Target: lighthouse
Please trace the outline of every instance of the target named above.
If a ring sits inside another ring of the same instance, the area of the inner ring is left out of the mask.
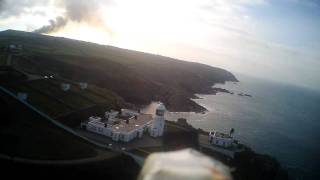
[[[166,109],[163,103],[159,103],[157,107],[152,121],[152,125],[150,127],[150,131],[149,131],[151,136],[154,137],[158,137],[163,135],[164,128],[165,122],[164,114],[165,114]]]

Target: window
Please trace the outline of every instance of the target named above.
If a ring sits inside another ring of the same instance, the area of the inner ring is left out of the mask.
[[[164,116],[164,111],[162,110],[156,110],[156,115],[160,116]]]

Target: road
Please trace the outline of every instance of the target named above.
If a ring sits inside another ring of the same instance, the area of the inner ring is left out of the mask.
[[[133,159],[137,161],[138,164],[142,165],[144,160],[144,158],[125,151],[121,149],[113,148],[107,145],[108,144],[103,144],[90,139],[82,135],[70,128],[55,120],[49,116],[39,110],[27,102],[18,98],[17,96],[5,88],[1,86],[0,87],[0,91],[2,91],[13,98],[22,103],[26,106],[31,110],[37,113],[45,119],[57,126],[63,129],[67,132],[72,134],[96,146],[106,150],[102,153],[98,153],[99,155],[95,157],[89,158],[80,159],[72,160],[39,160],[29,159],[18,157],[10,157],[6,155],[0,154],[0,158],[5,159],[9,159],[17,162],[21,162],[39,164],[77,164],[91,162],[101,160],[112,157],[109,155],[115,155],[119,153],[122,153],[132,157]],[[111,153],[108,151],[112,151]],[[95,150],[99,151],[98,149]]]

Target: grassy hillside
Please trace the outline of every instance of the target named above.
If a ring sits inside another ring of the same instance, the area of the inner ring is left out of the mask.
[[[153,100],[159,100],[165,102],[170,111],[200,111],[204,109],[190,100],[194,93],[204,93],[213,92],[211,86],[215,83],[219,83],[227,81],[236,81],[236,78],[231,73],[221,69],[201,64],[182,61],[166,57],[101,45],[86,42],[48,36],[25,32],[8,30],[0,33],[0,46],[3,47],[9,44],[23,44],[22,56],[13,57],[13,64],[23,70],[28,72],[44,74],[52,73],[62,77],[78,81],[86,81],[92,84],[109,89],[122,97],[127,101],[131,103],[143,105],[148,103]]]
[[[139,165],[131,158],[122,154],[120,154],[109,158],[86,163],[74,164],[62,164],[52,165],[40,164],[42,165],[23,163],[18,163],[10,161],[0,159],[1,173],[3,177],[9,177],[13,179],[19,179],[22,175],[26,179],[88,179],[93,180],[98,179],[119,180],[136,180],[140,169]]]
[[[40,79],[25,81],[11,82],[0,84],[16,95],[19,92],[23,92],[28,94],[27,102],[46,114],[53,118],[58,120],[66,125],[73,127],[79,126],[81,121],[83,121],[90,116],[94,115],[98,113],[104,112],[109,109],[119,109],[123,104],[121,100],[112,92],[102,88],[97,87],[93,85],[89,85],[87,89],[80,89],[79,85],[73,82],[62,80],[58,78],[51,79]],[[63,91],[59,88],[61,83],[71,83],[71,87],[69,91]]]
[[[54,125],[33,111],[32,111],[18,101],[0,91],[0,125],[0,140],[1,144],[0,153],[11,157],[37,160],[51,160],[52,163],[46,165],[46,161],[40,164],[24,162],[19,162],[12,159],[6,159],[0,158],[0,166],[3,177],[21,177],[22,173],[24,178],[58,179],[62,177],[72,179],[79,179],[83,178],[90,179],[100,179],[104,178],[111,179],[126,179],[131,180],[136,179],[140,168],[133,159],[125,155],[118,153],[100,149]],[[82,160],[84,161],[71,163],[67,160]],[[57,163],[61,160],[65,160],[62,162],[69,162],[70,164]]]
[[[24,158],[54,160],[86,158],[96,156],[96,151],[93,146],[73,135],[69,134],[62,129],[57,127],[42,117],[11,97],[1,92],[0,93],[0,105],[1,113],[0,140],[1,144],[0,153]]]

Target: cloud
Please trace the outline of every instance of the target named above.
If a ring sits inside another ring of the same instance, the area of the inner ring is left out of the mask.
[[[28,13],[30,13],[32,7],[41,6],[47,5],[51,2],[50,1],[46,1],[28,0],[20,0],[16,1],[8,0],[0,0],[0,18],[6,18],[14,16],[19,16]],[[39,11],[36,13],[42,13],[45,11]]]
[[[101,5],[102,4],[97,1],[93,0],[94,1],[80,0],[67,0],[66,2],[65,0],[66,16],[71,20],[80,22],[84,20],[85,20],[89,21],[95,18],[94,15],[100,17],[98,13],[97,15],[98,8],[99,10],[99,5]]]
[[[115,6],[110,6],[111,1],[95,0],[91,1],[79,0],[53,0],[49,1],[29,0],[12,1],[8,0],[0,0],[0,17],[18,16],[10,21],[16,24],[21,21],[20,27],[25,27],[22,23],[28,24],[33,17],[29,14],[38,12],[37,17],[43,16],[29,28],[35,29],[34,26],[44,25],[34,31],[38,33],[46,33],[59,34],[59,36],[69,37],[102,43],[108,43],[101,40],[105,32],[112,34],[111,29],[118,33],[113,38],[112,45],[184,59],[191,60],[225,68],[234,72],[238,72],[284,82],[288,82],[320,89],[320,78],[317,72],[320,65],[319,60],[320,56],[319,52],[311,49],[319,49],[319,43],[315,43],[309,48],[293,48],[292,41],[284,40],[281,45],[274,42],[280,42],[269,37],[273,35],[281,36],[279,28],[274,25],[274,21],[267,21],[274,16],[275,1],[262,0],[163,0],[159,1],[141,0],[117,0]],[[313,6],[320,4],[315,0],[304,1],[300,0],[281,0],[287,4],[296,3]],[[286,29],[282,30],[292,39],[298,38],[292,32],[299,32],[295,29]],[[301,44],[311,44],[305,34],[301,34]],[[91,30],[87,30],[83,27],[89,27],[99,31],[104,30],[101,35],[97,35]],[[54,13],[47,12],[50,8],[62,10]],[[291,18],[284,13],[282,17],[276,17],[287,20]],[[264,14],[263,21],[256,13]],[[258,11],[266,7],[270,11]],[[103,15],[109,19],[106,23]],[[276,31],[267,31],[269,27]],[[28,13],[30,18],[25,20]],[[290,27],[285,23],[283,27]],[[300,11],[299,7],[294,11]],[[301,19],[295,19],[298,23]],[[312,53],[304,51],[308,49]],[[44,24],[50,19],[48,24]],[[308,9],[315,10],[313,7]],[[311,24],[312,28],[316,26]]]
[[[46,1],[32,0],[19,0],[15,1],[9,0],[0,0],[0,19],[7,19],[11,17],[15,17],[19,18],[23,15],[30,15],[46,16],[47,8],[51,6],[55,9],[62,9],[62,11],[55,17],[49,20],[49,24],[41,27],[33,31],[39,33],[49,33],[58,31],[64,28],[68,23],[70,21],[78,23],[86,23],[92,26],[95,26],[102,29],[112,35],[112,32],[108,26],[104,21],[101,11],[101,7],[108,5],[113,2],[110,0],[106,1],[90,0],[92,1],[84,0],[50,0]]]
[[[320,1],[318,0],[286,0],[292,3],[294,3],[304,6],[314,8],[319,8],[320,6]]]
[[[135,39],[131,40],[136,43],[131,48],[136,48],[138,43],[141,43],[139,50],[152,52],[158,54],[172,56],[177,58],[199,62],[228,69],[234,72],[238,72],[257,77],[314,88],[320,89],[320,78],[317,72],[320,65],[319,59],[320,55],[313,57],[310,53],[298,48],[293,48],[289,41],[282,45],[274,42],[259,31],[258,22],[260,20],[255,18],[251,11],[252,8],[262,8],[266,6],[272,7],[268,1],[254,1],[244,0],[240,1],[222,0],[212,0],[208,1],[195,1],[189,5],[185,3],[179,6],[179,13],[164,6],[163,9],[159,9],[160,6],[155,7],[151,6],[144,7],[151,12],[148,19],[156,19],[159,12],[163,11],[170,15],[163,21],[158,21],[154,26],[148,28],[149,32],[141,35],[137,34]],[[159,29],[162,27],[170,27],[170,31],[153,31],[152,27]],[[136,18],[133,13],[132,18],[143,22],[143,16]],[[156,44],[155,48],[149,46],[150,42]],[[131,32],[138,31],[134,29],[140,27],[131,27]],[[266,25],[275,28],[271,23]],[[148,44],[149,47],[143,47],[143,44]],[[130,34],[131,38],[135,34]],[[159,8],[150,10],[150,8]],[[151,14],[156,12],[156,15]],[[149,18],[155,16],[156,18]],[[187,21],[184,19],[188,17]],[[289,31],[296,31],[292,29]]]

